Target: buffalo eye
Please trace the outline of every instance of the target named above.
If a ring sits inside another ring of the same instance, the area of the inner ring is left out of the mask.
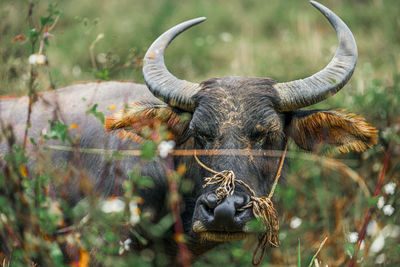
[[[279,131],[277,131],[274,129],[267,129],[258,124],[255,128],[253,132],[251,134],[250,138],[255,144],[262,145],[267,142],[276,139],[279,135]]]
[[[195,138],[197,140],[201,142],[201,143],[212,142],[215,138],[211,131],[209,131],[206,129],[201,129],[192,125],[191,124],[189,128],[192,134]]]
[[[255,131],[251,133],[249,137],[251,141],[251,143],[255,144],[257,146],[261,146],[265,143],[266,139],[266,133],[263,131]]]

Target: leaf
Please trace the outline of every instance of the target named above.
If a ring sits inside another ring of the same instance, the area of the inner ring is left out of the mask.
[[[50,256],[56,264],[58,266],[63,266],[63,255],[57,243],[56,244],[55,242],[50,245]]]
[[[31,137],[29,139],[31,143],[35,146],[37,146],[37,144],[35,140]]]
[[[174,224],[174,219],[172,214],[168,214],[162,218],[158,223],[151,228],[151,232],[154,236],[159,237],[163,236],[164,235],[166,231],[168,231],[173,224]]]
[[[53,4],[50,3],[48,9],[46,10],[49,14],[50,16],[54,15],[52,16],[57,16],[61,14],[61,11],[59,10],[54,8]]]
[[[147,245],[148,243],[148,241],[137,232],[133,229],[131,229],[131,233],[135,236],[140,243],[141,244],[143,245]]]
[[[27,28],[26,32],[26,36],[29,38],[36,38],[40,35],[39,34],[36,30],[35,28],[29,29],[31,28]]]
[[[106,241],[109,242],[115,242],[119,238],[116,233],[112,232],[111,228],[110,230],[105,232],[103,236]]]
[[[345,245],[345,251],[348,253],[346,254],[353,255],[354,255],[354,252],[356,248],[356,244],[349,244],[351,243]]]
[[[107,68],[102,71],[93,71],[93,73],[95,77],[95,78],[103,80],[108,80],[106,81],[110,80],[110,77],[109,76],[110,70]]]
[[[255,218],[253,219],[247,223],[248,231],[254,233],[261,233],[265,232],[266,228],[265,224],[259,219]]]
[[[91,114],[93,115],[100,120],[103,125],[104,125],[105,121],[105,117],[103,113],[102,112],[98,112],[97,110],[98,104],[94,104],[93,106],[86,111],[86,114]]]
[[[44,138],[50,140],[48,139],[61,140],[64,144],[66,140],[67,141],[70,143],[72,143],[71,137],[69,135],[68,130],[68,126],[63,123],[59,120],[55,121],[50,121],[49,119],[50,128],[49,133],[44,135]]]
[[[380,198],[377,197],[371,197],[367,198],[367,203],[368,207],[376,207],[377,203],[378,203],[378,199]]]
[[[9,163],[14,163],[18,165],[20,164],[24,164],[28,162],[28,158],[25,155],[20,146],[14,146],[11,152],[5,155],[4,154],[4,159]]]
[[[154,182],[151,178],[146,176],[143,176],[139,178],[137,182],[137,186],[140,188],[150,188],[154,187]]]
[[[47,25],[45,24],[50,24],[54,22],[54,19],[53,18],[49,16],[50,17],[41,17],[40,19],[42,27],[43,26]]]
[[[301,249],[300,244],[300,239],[298,239],[298,261],[297,266],[300,267],[301,267],[301,250],[300,247]]]
[[[156,149],[157,149],[156,145],[153,141],[149,140],[145,142],[144,143],[141,148],[141,158],[145,160],[149,160],[153,159],[156,155]]]

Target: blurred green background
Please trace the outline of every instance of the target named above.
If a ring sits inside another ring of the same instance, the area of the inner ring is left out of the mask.
[[[62,87],[78,81],[94,80],[89,53],[89,47],[99,34],[104,34],[104,38],[95,44],[94,52],[100,69],[111,68],[110,79],[127,79],[142,82],[140,67],[134,68],[135,64],[121,70],[124,63],[132,63],[132,58],[141,59],[148,47],[157,36],[170,27],[182,21],[201,16],[207,16],[207,21],[189,30],[179,37],[167,51],[166,56],[167,65],[174,74],[189,80],[200,81],[207,78],[233,75],[271,77],[279,81],[285,81],[307,76],[319,70],[327,64],[335,51],[337,42],[335,33],[324,17],[305,0],[265,1],[258,0],[238,1],[169,1],[157,0],[135,1],[32,1],[36,4],[34,11],[44,16],[49,3],[53,2],[62,13],[57,24],[51,32],[54,36],[46,52],[58,87]],[[359,50],[359,62],[354,76],[345,92],[365,89],[365,79],[378,78],[389,84],[400,65],[399,3],[395,0],[377,0],[349,1],[331,0],[322,2],[335,11],[349,26],[355,36]],[[29,44],[21,45],[10,42],[17,34],[25,34],[27,25],[28,1],[2,1],[0,10],[1,22],[0,53],[2,60],[0,72],[2,83],[1,94],[16,90],[22,93],[25,88],[20,78],[27,72],[27,59],[30,54]]]
[[[200,16],[207,16],[207,21],[187,31],[174,41],[166,52],[166,63],[170,71],[180,78],[198,82],[208,78],[234,75],[268,77],[281,81],[287,81],[308,76],[320,70],[329,62],[337,47],[337,39],[334,31],[324,17],[305,0],[217,0],[187,1],[158,0],[114,1],[98,0],[42,1],[2,0],[0,4],[0,95],[21,95],[27,92],[30,67],[28,61],[30,55],[39,51],[39,43],[12,41],[18,35],[27,36],[27,29],[41,24],[40,18],[46,16],[49,3],[60,12],[56,25],[50,32],[53,36],[43,50],[50,64],[38,68],[37,86],[39,90],[49,90],[70,85],[76,82],[101,79],[112,80],[131,80],[142,83],[141,61],[147,48],[163,31],[183,21]],[[267,266],[297,265],[299,239],[302,264],[306,267],[321,242],[328,235],[328,240],[318,257],[325,265],[340,266],[347,262],[355,246],[348,235],[360,229],[366,208],[376,206],[377,198],[367,197],[356,181],[349,178],[343,168],[355,171],[365,182],[371,193],[374,189],[385,153],[391,151],[391,159],[384,183],[394,182],[398,188],[399,149],[400,51],[400,5],[398,0],[325,0],[320,2],[330,8],[344,20],[352,31],[358,44],[359,56],[357,68],[347,86],[336,96],[314,106],[318,108],[342,108],[363,116],[380,131],[379,145],[361,154],[335,155],[348,166],[326,168],[328,160],[314,159],[304,156],[292,160],[286,184],[280,187],[277,199],[281,216],[281,247],[268,251],[263,264]],[[400,263],[400,234],[386,235],[383,247],[375,252],[370,250],[381,230],[388,226],[399,231],[399,192],[393,194],[383,193],[385,204],[393,206],[396,211],[390,216],[378,209],[372,214],[379,231],[366,236],[363,250],[358,256],[364,266],[386,265],[395,266]],[[202,257],[194,266],[214,265],[228,263],[238,266],[251,265],[252,250],[244,241],[223,245]],[[29,4],[34,3],[32,18],[28,20]],[[297,218],[301,219],[299,227],[291,224]],[[124,265],[128,262],[112,260],[114,264]]]

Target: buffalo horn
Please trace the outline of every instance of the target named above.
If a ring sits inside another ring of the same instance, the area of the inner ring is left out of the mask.
[[[143,73],[144,79],[151,92],[157,97],[159,97],[166,103],[173,107],[176,107],[188,111],[193,111],[195,107],[192,97],[199,89],[199,84],[178,79],[167,70],[164,61],[164,52],[166,48],[173,39],[182,32],[195,25],[204,21],[204,17],[193,19],[177,25],[165,32],[155,40],[148,50],[143,61]]]
[[[311,76],[306,78],[293,81],[275,84],[274,87],[278,94],[278,103],[275,107],[281,111],[289,111],[308,106],[317,103],[338,92],[346,83],[350,78],[355,68],[358,54],[355,40],[351,32],[344,22],[339,17],[326,7],[314,1],[309,2],[322,13],[328,20],[335,30],[338,38],[338,48],[333,58],[325,68]]]

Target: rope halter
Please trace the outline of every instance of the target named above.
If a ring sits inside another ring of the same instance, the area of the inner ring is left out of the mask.
[[[252,210],[255,217],[263,222],[266,227],[266,231],[260,235],[258,244],[254,252],[252,261],[253,265],[259,265],[261,262],[265,253],[267,246],[274,247],[279,247],[279,241],[278,237],[279,231],[279,225],[278,214],[273,204],[272,199],[275,190],[282,172],[283,165],[286,155],[288,143],[287,140],[281,157],[279,166],[270,192],[268,197],[257,197],[254,191],[246,183],[241,180],[236,179],[235,173],[231,170],[225,170],[218,172],[210,168],[200,161],[194,152],[194,157],[198,164],[206,170],[214,174],[213,176],[205,178],[206,183],[202,186],[204,188],[210,185],[219,184],[219,186],[216,190],[217,199],[220,201],[229,195],[233,195],[235,188],[235,182],[246,188],[250,193],[250,201],[244,206],[237,211],[242,211],[248,208],[252,207]]]

